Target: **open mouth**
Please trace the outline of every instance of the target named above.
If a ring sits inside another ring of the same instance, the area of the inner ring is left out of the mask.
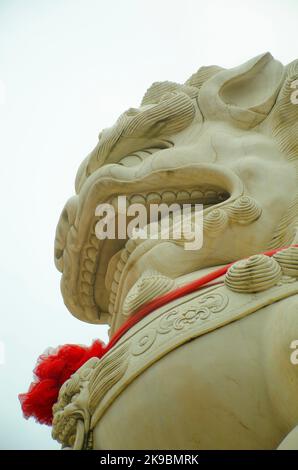
[[[78,194],[67,203],[60,219],[56,232],[55,253],[56,266],[63,272],[61,288],[65,303],[69,309],[74,315],[82,320],[93,323],[111,323],[111,313],[109,309],[110,288],[107,283],[106,275],[112,258],[128,244],[127,239],[112,239],[98,240],[94,229],[100,217],[95,217],[95,209],[99,204],[108,203],[114,207],[116,220],[119,216],[119,195],[125,195],[128,206],[134,204],[140,204],[145,207],[149,217],[151,205],[156,204],[169,207],[173,204],[179,205],[182,209],[186,203],[195,209],[197,204],[203,205],[204,216],[216,208],[231,202],[241,195],[243,191],[242,183],[235,174],[215,165],[203,164],[184,166],[185,167],[161,169],[139,178],[123,179],[114,176],[104,177],[99,173],[95,172],[85,183]]]
[[[165,224],[156,226],[155,224],[164,220],[168,220],[169,228],[171,232],[174,221],[180,220],[181,214],[184,217],[191,214],[195,211],[205,211],[210,208],[222,203],[230,198],[230,193],[222,188],[214,185],[199,185],[201,186],[192,187],[187,190],[177,190],[170,188],[164,190],[115,195],[110,199],[97,207],[96,211],[96,215],[100,214],[102,222],[98,224],[102,230],[105,224],[110,224],[111,229],[109,233],[95,230],[97,237],[102,240],[106,238],[119,241],[115,245],[115,251],[122,249],[133,235],[128,229],[129,226],[134,219],[138,230],[150,226],[155,237]],[[112,211],[112,217],[110,212],[109,222],[106,222],[106,209],[107,205]],[[157,228],[158,232],[154,231],[152,223]],[[111,253],[112,247],[108,248],[104,248]],[[150,238],[149,232],[146,238]]]

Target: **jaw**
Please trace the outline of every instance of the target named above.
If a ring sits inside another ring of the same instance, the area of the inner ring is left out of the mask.
[[[110,291],[115,289],[115,282],[113,278],[117,269],[117,264],[126,264],[136,246],[132,240],[100,240],[96,237],[95,228],[98,219],[95,215],[95,209],[99,204],[110,203],[114,205],[117,220],[117,206],[115,201],[119,195],[125,195],[130,204],[138,202],[148,207],[153,203],[174,204],[204,204],[204,217],[215,208],[224,207],[232,203],[243,194],[243,186],[240,180],[233,172],[215,164],[193,164],[189,165],[152,171],[137,178],[131,169],[109,164],[96,171],[86,180],[79,193],[68,201],[61,215],[56,232],[55,249],[55,260],[57,268],[62,272],[61,288],[65,303],[74,316],[86,322],[111,324],[113,311],[109,306]],[[152,246],[152,240],[146,240],[143,247],[143,253]],[[161,241],[155,240],[155,244]]]

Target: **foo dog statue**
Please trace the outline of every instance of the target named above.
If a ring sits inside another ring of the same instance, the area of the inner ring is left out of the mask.
[[[109,336],[118,338],[102,357],[92,357],[62,385],[57,403],[53,406],[53,437],[62,443],[63,448],[84,449],[255,449],[298,448],[298,307],[298,80],[298,60],[284,66],[267,52],[229,71],[217,66],[202,67],[182,85],[170,82],[156,82],[148,89],[139,108],[132,108],[122,114],[114,126],[101,132],[98,143],[79,168],[76,179],[76,195],[67,202],[58,224],[55,245],[55,262],[62,275],[61,288],[65,304],[74,316],[89,323],[110,325]],[[186,250],[179,239],[99,239],[96,234],[96,207],[103,202],[112,204],[118,217],[116,198],[124,194],[130,203],[139,203],[148,208],[152,203],[203,204],[203,246],[197,250]],[[150,313],[134,318],[140,309],[149,304]],[[208,279],[195,289],[197,279]]]

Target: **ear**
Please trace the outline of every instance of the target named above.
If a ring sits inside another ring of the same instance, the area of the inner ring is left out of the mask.
[[[240,127],[248,128],[253,127],[262,122],[271,110],[274,104],[282,83],[284,74],[284,68],[282,64],[274,59],[270,53],[265,53],[252,59],[238,67],[218,73],[214,78],[210,80],[202,87],[201,91],[200,104],[202,101],[204,116],[207,112],[208,117],[231,121]]]

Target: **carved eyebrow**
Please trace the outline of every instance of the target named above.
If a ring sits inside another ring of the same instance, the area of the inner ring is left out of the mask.
[[[194,102],[189,96],[182,92],[178,92],[167,96],[158,103],[146,106],[145,109],[141,107],[139,113],[131,114],[126,112],[122,114],[113,127],[105,130],[101,133],[101,137],[96,147],[90,155],[88,165],[88,171],[90,174],[99,167],[106,161],[114,162],[128,154],[144,148],[164,146],[162,148],[168,148],[168,137],[180,132],[184,129],[193,121],[196,111]]]

